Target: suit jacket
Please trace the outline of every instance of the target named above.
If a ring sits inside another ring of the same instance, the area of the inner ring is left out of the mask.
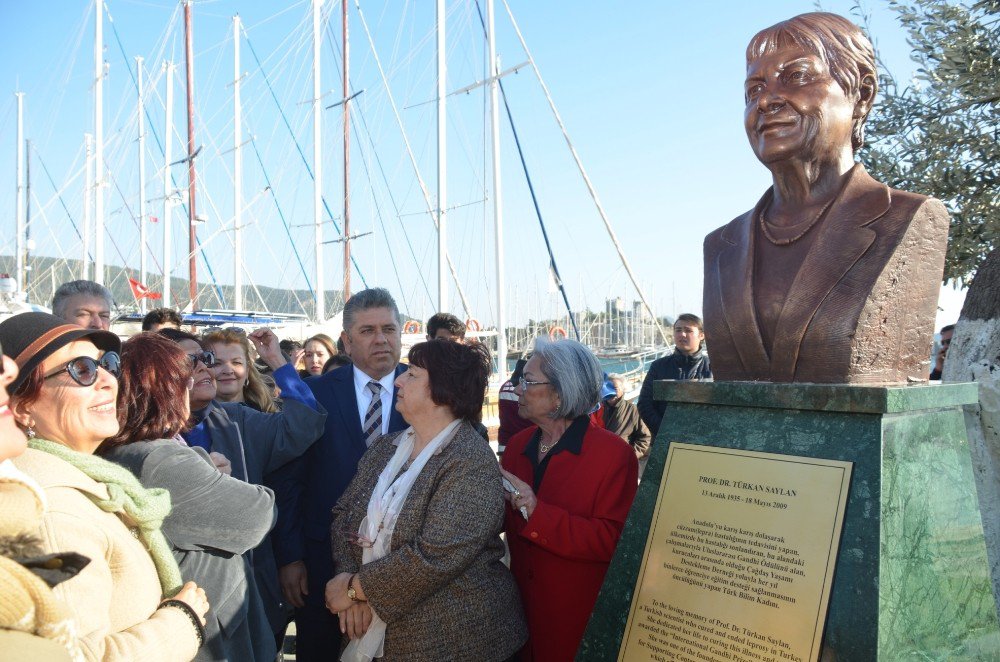
[[[328,412],[323,435],[307,452],[272,475],[278,506],[278,524],[273,535],[278,567],[300,560],[306,560],[310,586],[324,584],[332,577],[332,561],[329,555],[331,510],[355,475],[358,463],[367,450],[357,404],[352,365],[347,365],[306,381],[317,400]],[[395,408],[396,391],[394,387],[388,432],[400,431],[408,426]],[[317,558],[309,558],[306,552],[307,541],[323,547],[327,552]],[[323,604],[323,595],[314,595],[311,587],[308,597],[311,603]],[[397,376],[407,369],[400,363],[394,372]]]
[[[704,298],[705,332],[716,380],[756,380],[782,382],[869,383],[907,382],[908,378],[926,379],[929,347],[947,243],[949,215],[937,199],[892,189],[872,179],[861,165],[854,166],[846,184],[815,231],[819,233],[794,278],[775,327],[773,346],[768,349],[763,343],[755,312],[753,277],[757,218],[772,192],[768,191],[755,208],[708,235],[704,244]]]
[[[340,531],[357,531],[381,472],[397,450],[400,433],[379,437],[360,461],[357,474],[335,508],[332,535],[336,572],[358,572],[360,583],[373,610],[387,623],[383,661],[429,662],[471,660],[486,662],[509,659],[528,637],[517,588],[510,572],[503,564],[504,548],[500,538],[504,509],[503,488],[495,456],[472,425],[463,421],[456,429],[454,437],[429,459],[407,496],[393,532],[390,552],[384,557],[361,566],[362,548],[351,543]]]
[[[510,552],[510,567],[519,588],[531,637],[519,658],[526,662],[569,662],[573,660],[597,598],[637,489],[638,465],[634,450],[617,435],[595,426],[589,421],[578,453],[564,450],[551,456],[537,495],[537,505],[527,521],[509,506],[505,510],[505,529]],[[503,467],[529,484],[533,484],[532,461],[523,453],[538,429],[531,428],[517,433],[509,442],[501,461]]]

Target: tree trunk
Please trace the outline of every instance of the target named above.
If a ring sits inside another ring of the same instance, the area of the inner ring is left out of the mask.
[[[994,248],[979,269],[971,285],[949,348],[942,377],[945,382],[977,382],[979,387],[979,405],[966,407],[965,417],[973,466],[983,523],[995,600],[1000,609],[1000,250]]]

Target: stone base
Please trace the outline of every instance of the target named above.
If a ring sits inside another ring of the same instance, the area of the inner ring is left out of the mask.
[[[975,384],[876,386],[665,381],[655,385],[656,398],[667,403],[666,413],[626,525],[577,656],[578,661],[606,662],[617,659],[670,441],[854,462],[854,467],[824,636],[824,660],[1000,660],[1000,627],[992,594],[984,539],[963,416],[963,406],[978,401]]]

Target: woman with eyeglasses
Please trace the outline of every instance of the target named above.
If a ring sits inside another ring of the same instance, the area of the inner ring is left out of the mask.
[[[195,661],[254,660],[273,660],[277,653],[251,568],[241,555],[258,546],[275,523],[274,496],[270,489],[235,479],[218,471],[204,448],[188,447],[179,436],[188,426],[190,410],[188,395],[193,382],[191,361],[183,349],[163,336],[143,332],[127,340],[122,347],[118,416],[121,430],[104,442],[97,453],[131,471],[146,488],[163,488],[169,493],[174,507],[163,523],[163,530],[184,577],[197,578],[214,607],[206,622],[206,641]]]
[[[202,641],[208,603],[204,591],[193,582],[184,583],[160,525],[171,509],[169,495],[163,490],[146,490],[128,470],[94,455],[98,445],[118,432],[117,403],[120,340],[116,335],[102,330],[85,329],[45,313],[22,313],[0,323],[0,343],[14,358],[20,373],[7,387],[10,411],[29,439],[27,452],[14,460],[15,466],[37,482],[49,503],[39,531],[47,553],[76,552],[91,560],[75,577],[56,586],[54,593],[69,609],[87,659],[187,661],[194,657]]]
[[[53,567],[51,556],[46,555],[38,534],[46,508],[46,497],[37,482],[16,467],[11,460],[24,453],[27,447],[26,435],[17,425],[9,405],[9,396],[5,388],[18,377],[18,367],[12,358],[4,356],[0,346],[0,514],[0,583],[4,607],[0,612],[0,660],[44,660],[48,662],[82,660],[82,649],[75,631],[75,625],[66,607],[52,592],[53,587],[77,574],[91,560],[72,552],[59,553],[57,557],[60,567]]]
[[[574,340],[538,341],[515,389],[519,399],[519,415],[537,425],[517,433],[509,441],[501,461],[502,472],[512,486],[504,495],[510,505],[506,510],[505,527],[510,553],[510,566],[520,590],[529,629],[529,641],[521,651],[521,660],[550,662],[573,661],[637,489],[638,460],[630,445],[616,435],[592,424],[589,415],[599,400],[604,373],[590,349]]]
[[[268,475],[304,453],[323,432],[326,413],[280,352],[278,337],[266,329],[250,334],[262,359],[272,367],[275,380],[281,379],[284,407],[279,413],[261,413],[241,403],[219,402],[216,398],[217,388],[212,369],[217,363],[214,353],[207,351],[197,337],[182,331],[163,329],[159,333],[178,344],[187,355],[193,369],[193,386],[190,392],[191,428],[181,434],[188,445],[204,448],[224,471],[228,468],[232,476],[256,485],[265,484]],[[252,560],[256,582],[279,650],[287,622],[278,581],[277,568],[270,539],[266,539],[247,556]]]

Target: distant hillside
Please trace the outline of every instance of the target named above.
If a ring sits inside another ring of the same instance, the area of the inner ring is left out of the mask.
[[[51,303],[54,290],[62,283],[80,278],[81,262],[75,259],[59,259],[33,255],[28,262],[31,270],[27,279],[29,301],[48,307]],[[313,295],[307,290],[290,290],[259,286],[244,288],[245,310],[278,313],[303,313],[313,318],[314,304]],[[126,269],[113,265],[105,265],[105,283],[111,291],[119,314],[135,311],[138,307],[128,282],[129,275],[139,281],[138,269]],[[206,273],[199,273],[198,309],[232,309],[233,287],[229,285],[212,286]],[[189,304],[187,279],[175,277],[171,279],[172,307],[183,308]],[[342,290],[326,290],[327,318],[343,308]],[[9,255],[0,255],[0,272],[14,275],[15,267],[14,258]],[[160,274],[148,276],[145,285],[155,292],[163,291]],[[158,301],[151,301],[149,305],[156,308]]]

